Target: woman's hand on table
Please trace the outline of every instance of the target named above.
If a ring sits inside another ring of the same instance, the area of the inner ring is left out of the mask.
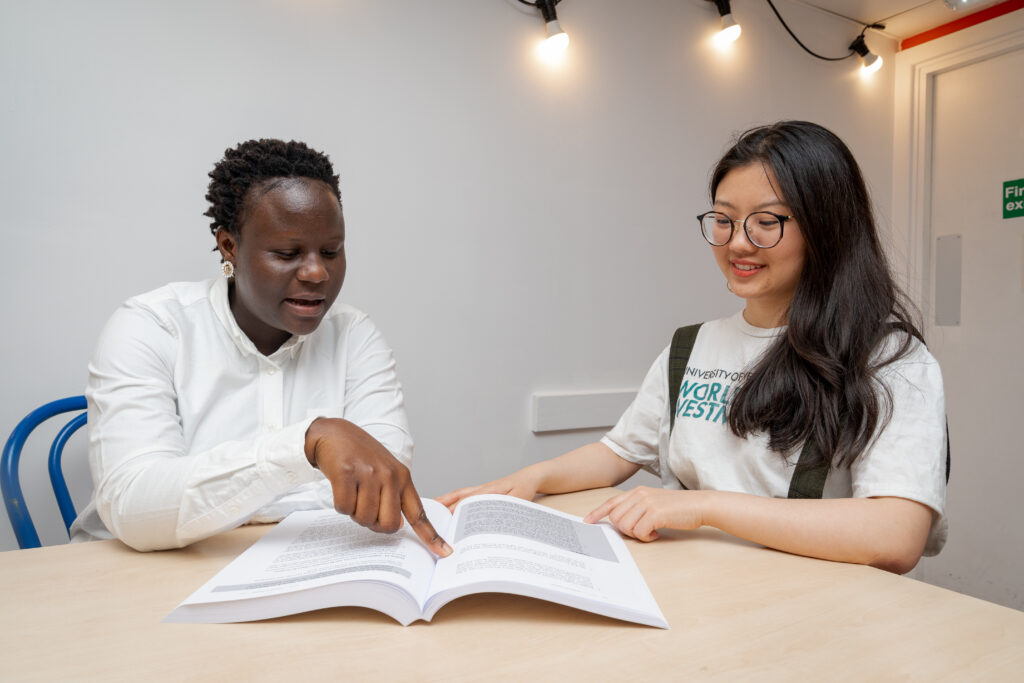
[[[325,475],[332,487],[335,509],[341,514],[348,515],[359,524],[377,532],[394,533],[403,525],[403,514],[419,538],[436,554],[443,557],[451,554],[452,549],[438,534],[428,519],[407,467],[399,461],[378,441],[362,429],[347,420],[334,418],[317,418],[306,431],[305,451],[307,459]]]
[[[527,466],[508,476],[480,485],[457,489],[436,499],[453,511],[458,502],[471,495],[489,493],[510,495],[531,501],[539,493],[556,494],[617,485],[631,476],[639,469],[639,465],[625,460],[600,441],[577,448],[563,455]]]
[[[686,530],[699,528],[704,524],[703,505],[709,492],[670,490],[641,486],[610,498],[588,514],[584,519],[587,523],[596,523],[606,516],[617,530],[640,541],[652,541],[658,538],[657,529],[666,528]]]
[[[518,471],[508,476],[479,485],[461,488],[437,497],[436,500],[444,505],[452,512],[460,501],[470,496],[480,494],[501,494],[513,496],[527,500],[532,500],[537,494],[540,481],[538,477],[534,476],[529,467]]]

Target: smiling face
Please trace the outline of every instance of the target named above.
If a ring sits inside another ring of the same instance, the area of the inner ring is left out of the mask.
[[[749,323],[758,327],[770,328],[785,324],[787,310],[795,292],[804,266],[806,247],[800,228],[793,218],[785,222],[781,241],[773,247],[766,249],[755,247],[747,238],[742,228],[736,229],[730,241],[722,246],[712,248],[717,262],[734,294],[746,300],[745,318]],[[724,213],[739,222],[756,211],[768,211],[783,215],[792,215],[791,209],[776,192],[777,183],[768,168],[759,162],[734,168],[725,175],[717,187],[714,199],[714,210]]]
[[[292,335],[304,335],[314,331],[340,292],[346,272],[344,219],[338,199],[327,185],[320,181],[301,178],[269,180],[273,187],[265,192],[266,184],[252,187],[246,200],[245,217],[236,236],[223,229],[216,231],[218,247],[224,260],[234,262],[235,274],[230,293],[231,309],[239,326],[262,354],[270,355]]]

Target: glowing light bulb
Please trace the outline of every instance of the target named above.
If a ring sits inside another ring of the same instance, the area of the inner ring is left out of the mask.
[[[867,74],[871,74],[877,72],[882,67],[883,59],[879,56],[869,52],[868,55],[863,58],[863,63],[861,69],[862,73]]]
[[[557,20],[553,20],[546,23],[548,37],[539,43],[537,51],[540,57],[546,62],[554,64],[563,61],[570,41],[569,36],[560,27]]]
[[[858,54],[862,61],[862,66],[861,71],[862,75],[874,73],[881,68],[883,61],[881,57],[871,52],[866,44],[863,33],[850,44],[849,49]]]
[[[716,34],[714,39],[717,44],[723,45],[736,41],[741,34],[741,27],[734,19],[730,13],[721,16],[721,30]]]

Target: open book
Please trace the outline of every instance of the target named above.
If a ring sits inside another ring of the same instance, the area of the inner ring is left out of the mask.
[[[491,592],[516,594],[540,599],[615,618],[663,628],[669,627],[621,538],[608,524],[586,525],[580,518],[506,495],[477,495],[461,501],[453,516],[443,505],[431,499],[422,500],[430,521],[455,550],[448,558],[437,559],[412,532],[408,524],[393,535],[377,534],[330,510],[293,512],[164,618],[169,622],[216,623],[258,620],[336,606],[361,606],[383,612],[404,625],[420,619],[429,621],[442,606],[463,595]]]

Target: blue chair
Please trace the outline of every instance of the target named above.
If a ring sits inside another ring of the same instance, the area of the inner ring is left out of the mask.
[[[84,396],[79,395],[53,401],[34,410],[17,425],[6,442],[0,461],[0,485],[9,517],[20,548],[35,548],[41,545],[35,528],[25,504],[18,475],[18,467],[22,449],[31,432],[43,422],[56,415],[67,412],[86,410],[87,404]],[[71,436],[87,422],[87,412],[81,412],[69,421],[59,432],[51,445],[48,462],[50,479],[65,526],[68,531],[77,516],[61,469],[61,459],[64,447]]]

